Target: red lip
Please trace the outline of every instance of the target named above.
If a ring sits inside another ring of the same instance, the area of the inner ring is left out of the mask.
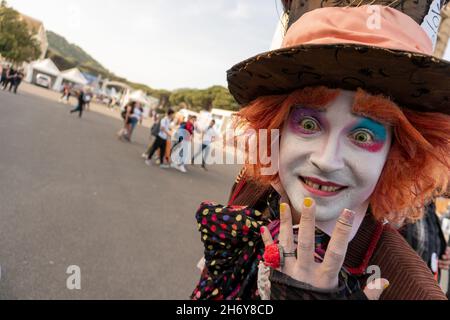
[[[310,181],[317,184],[324,186],[328,186],[340,188],[346,188],[346,186],[341,185],[330,182],[326,182],[316,178],[308,177],[300,177],[302,178]]]

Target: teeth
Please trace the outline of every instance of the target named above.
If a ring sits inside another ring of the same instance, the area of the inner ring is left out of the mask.
[[[309,180],[304,180],[305,184],[312,188],[326,192],[336,192],[340,190],[340,188],[339,187],[327,186],[323,186],[313,182]]]

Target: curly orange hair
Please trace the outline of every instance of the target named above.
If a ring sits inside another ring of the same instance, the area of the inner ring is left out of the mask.
[[[354,101],[353,110],[356,114],[393,126],[394,136],[393,143],[385,166],[375,190],[370,199],[372,214],[379,220],[386,219],[392,222],[397,222],[405,220],[414,221],[420,219],[423,215],[423,209],[426,203],[434,198],[443,194],[447,191],[450,174],[450,116],[441,113],[421,112],[402,109],[389,99],[381,95],[373,96],[360,89],[356,93]],[[298,90],[286,95],[267,96],[256,99],[239,112],[239,121],[234,125],[238,128],[245,128],[257,131],[261,129],[277,129],[281,130],[290,113],[292,107],[300,104],[306,107],[323,109],[339,95],[340,90],[323,87],[310,87]],[[247,173],[259,183],[267,185],[278,180],[278,174],[270,176],[264,176],[260,174],[262,165],[258,163],[254,165],[246,164]],[[268,153],[271,154],[270,143]]]

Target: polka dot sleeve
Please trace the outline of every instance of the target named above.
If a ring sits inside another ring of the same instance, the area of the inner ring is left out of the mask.
[[[246,207],[233,206],[225,207],[214,203],[203,202],[196,215],[198,226],[205,249],[206,271],[193,294],[192,299],[211,299],[215,300],[255,298],[257,267],[262,258],[264,247],[260,234],[260,228],[267,223],[262,218],[262,212]]]

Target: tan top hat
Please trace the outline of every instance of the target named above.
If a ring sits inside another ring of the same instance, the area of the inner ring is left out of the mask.
[[[419,111],[450,113],[450,63],[433,57],[433,43],[431,31],[420,25],[408,15],[391,7],[378,5],[365,5],[356,7],[329,7],[321,8],[305,13],[288,29],[281,49],[263,53],[238,64],[228,71],[228,80],[230,92],[240,104],[244,105],[261,96],[287,93],[303,87],[324,85],[329,87],[350,90],[361,88],[373,94],[381,93],[388,96],[400,106]],[[428,2],[424,0],[416,0],[420,3]],[[427,6],[430,10],[434,2]]]

